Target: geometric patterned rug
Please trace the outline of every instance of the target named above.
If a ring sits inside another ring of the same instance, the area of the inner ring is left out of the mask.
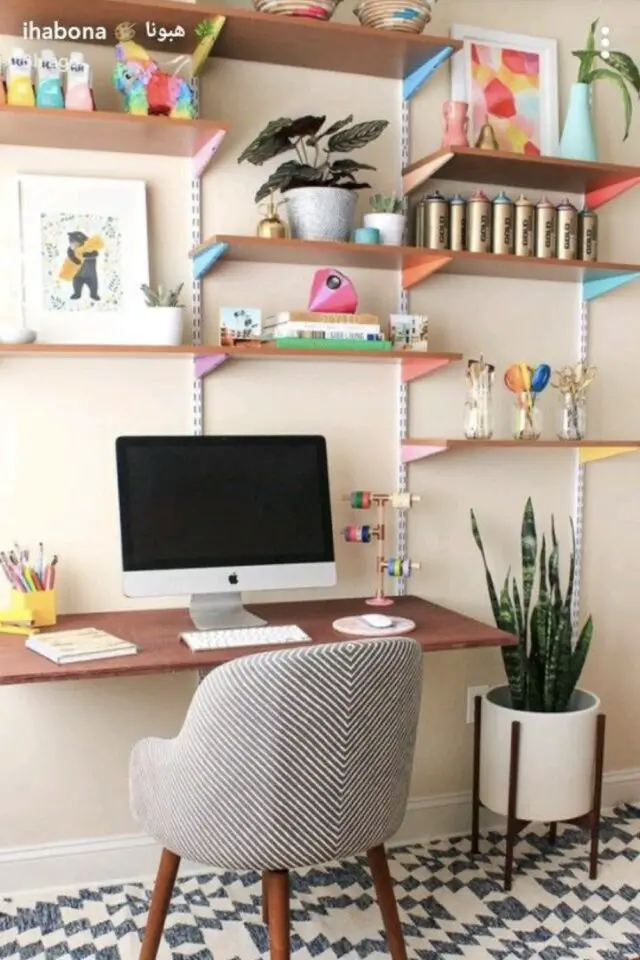
[[[574,828],[559,829],[556,847],[550,847],[539,829],[524,833],[517,847],[513,890],[506,894],[502,888],[504,844],[503,835],[491,831],[483,836],[480,855],[471,858],[469,837],[459,837],[391,850],[389,858],[410,958],[422,960],[457,958],[464,960],[569,960],[625,960],[640,956],[640,806],[626,804],[606,815],[603,822],[599,880],[589,881],[585,834]],[[0,900],[0,960],[42,957],[46,960],[137,960],[141,934],[145,925],[150,892],[147,884],[136,883],[69,890]],[[266,932],[261,920],[261,887],[258,873],[215,872],[178,879],[158,960],[258,960],[269,955]],[[362,857],[344,863],[300,871],[292,876],[292,949],[296,960],[350,960],[388,957],[370,876]]]

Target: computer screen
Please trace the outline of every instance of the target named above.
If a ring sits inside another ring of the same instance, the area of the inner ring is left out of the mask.
[[[116,452],[124,594],[133,597],[191,594],[191,617],[198,626],[210,623],[248,623],[249,616],[236,596],[243,591],[333,586],[336,579],[326,444],[320,436],[210,436],[206,437],[120,437],[116,443]]]

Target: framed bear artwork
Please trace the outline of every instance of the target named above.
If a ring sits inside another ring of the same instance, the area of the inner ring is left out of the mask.
[[[140,286],[149,282],[146,187],[143,181],[32,175],[19,175],[18,181],[23,318],[27,326],[36,331],[39,342],[79,344],[107,344],[130,343],[136,315],[142,308]]]

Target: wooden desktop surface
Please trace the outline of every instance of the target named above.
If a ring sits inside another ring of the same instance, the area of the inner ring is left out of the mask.
[[[64,665],[57,665],[25,648],[25,637],[0,633],[0,685],[41,682],[121,677],[210,668],[252,652],[263,652],[265,648],[238,648],[193,653],[179,638],[180,632],[193,628],[186,609],[167,609],[64,615],[59,617],[57,629],[74,629],[90,625],[137,644],[141,651],[136,655]],[[417,597],[402,597],[382,612],[407,617],[416,622],[417,628],[410,635],[421,643],[424,653],[457,649],[511,645],[516,642],[514,636]],[[333,630],[332,622],[339,617],[375,611],[360,599],[329,600],[247,605],[248,609],[274,625],[298,624],[315,642],[343,641],[349,638]],[[278,649],[271,645],[268,650]]]

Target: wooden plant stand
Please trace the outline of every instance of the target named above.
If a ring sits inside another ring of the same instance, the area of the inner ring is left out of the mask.
[[[597,717],[595,763],[592,806],[590,811],[582,816],[562,822],[580,827],[590,832],[590,879],[597,879],[599,856],[599,837],[601,813],[606,716],[600,713]],[[520,747],[520,722],[514,721],[511,726],[510,763],[504,882],[505,891],[512,890],[513,876],[514,848],[519,833],[533,821],[516,819]],[[474,727],[471,850],[472,855],[479,853],[480,809],[483,805],[480,800],[480,753],[482,710],[482,697],[476,697],[474,703]],[[549,824],[548,841],[550,845],[556,844],[557,822],[553,822]]]

